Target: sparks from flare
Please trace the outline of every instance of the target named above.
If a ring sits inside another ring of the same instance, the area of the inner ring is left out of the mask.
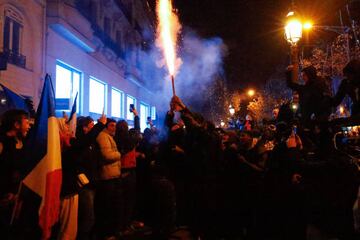
[[[175,75],[182,61],[176,57],[176,49],[177,37],[180,31],[181,27],[179,22],[178,17],[173,10],[171,0],[157,0],[157,16],[158,20],[157,35],[157,39],[156,43],[158,47],[162,50],[166,63],[169,73],[171,76],[172,82]],[[173,84],[173,92],[175,96],[174,82]]]

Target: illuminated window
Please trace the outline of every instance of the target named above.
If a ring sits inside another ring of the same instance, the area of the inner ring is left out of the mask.
[[[133,104],[135,107],[136,109],[136,99],[133,97],[129,95],[127,95],[127,119],[130,120],[134,120],[134,117],[132,112],[130,112],[130,104]]]
[[[124,114],[124,108],[123,95],[124,95],[122,91],[118,90],[119,89],[112,88],[112,94],[111,109],[111,113],[113,117],[118,118],[122,118]]]
[[[74,69],[69,66],[59,62],[57,62],[56,67],[56,91],[55,95],[56,99],[56,110],[67,111],[71,110],[75,97],[77,93],[80,95],[80,90],[81,72]],[[77,97],[77,111],[79,114],[80,104],[80,96]]]
[[[89,112],[94,113],[101,114],[106,111],[105,107],[106,101],[106,84],[92,77],[90,78],[89,87]]]
[[[156,108],[157,107],[153,106],[151,108],[151,118],[152,120],[156,120]]]
[[[149,115],[150,111],[148,110],[150,110],[149,105],[148,105],[144,103],[140,103],[140,125],[141,131],[144,131],[147,126],[147,117],[151,116]]]

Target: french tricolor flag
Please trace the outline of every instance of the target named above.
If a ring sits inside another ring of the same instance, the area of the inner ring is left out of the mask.
[[[49,239],[51,235],[51,227],[58,221],[60,205],[60,193],[62,181],[61,158],[61,154],[59,130],[57,121],[55,117],[54,104],[54,92],[51,81],[50,76],[46,75],[43,89],[35,120],[35,124],[29,137],[28,145],[26,147],[30,149],[32,153],[30,157],[32,162],[36,162],[35,166],[23,180],[23,184],[41,197],[41,202],[39,210],[39,224],[42,231],[42,239]]]

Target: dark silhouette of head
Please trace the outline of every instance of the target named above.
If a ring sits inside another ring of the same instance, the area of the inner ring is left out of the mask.
[[[360,60],[352,60],[344,67],[343,72],[343,73],[350,81],[354,81],[360,83]]]
[[[289,124],[290,123],[294,120],[294,114],[292,110],[291,109],[290,103],[288,102],[289,103],[285,103],[280,106],[277,119],[277,122],[284,122]]]
[[[315,67],[311,65],[311,66],[306,67],[303,69],[302,70],[303,76],[303,80],[304,80],[306,84],[314,82],[317,78],[317,72]]]

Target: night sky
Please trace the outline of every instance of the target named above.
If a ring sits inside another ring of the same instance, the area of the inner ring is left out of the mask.
[[[216,36],[221,37],[224,41],[228,48],[228,55],[225,59],[225,72],[227,80],[231,87],[238,89],[250,86],[258,86],[264,83],[274,71],[279,64],[285,64],[288,60],[288,53],[289,47],[284,39],[283,26],[285,17],[291,5],[291,0],[178,0],[174,0],[174,5],[178,10],[181,22],[183,26],[191,28],[204,38]],[[297,5],[299,13],[312,19],[319,25],[339,25],[338,9],[345,5],[346,0],[301,0]]]

